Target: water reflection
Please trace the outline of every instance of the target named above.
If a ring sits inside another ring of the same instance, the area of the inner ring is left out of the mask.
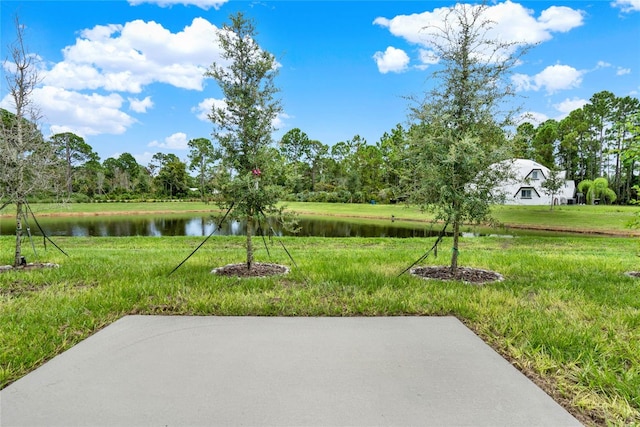
[[[165,215],[163,216],[112,216],[51,218],[45,217],[37,219],[48,236],[97,236],[101,237],[146,236],[156,237],[165,236],[207,236],[215,230],[217,235],[246,235],[246,223],[228,220],[218,231],[212,217],[205,216]],[[300,229],[297,234],[283,229],[279,223],[261,224],[266,233],[273,232],[277,235],[286,235],[333,237],[393,237],[397,238],[426,237],[437,235],[441,228],[434,228],[427,224],[386,223],[351,220],[302,219],[298,220]],[[11,219],[1,219],[0,224],[0,233],[4,235],[13,234],[16,226]],[[34,221],[30,221],[31,232],[35,235],[41,235]]]

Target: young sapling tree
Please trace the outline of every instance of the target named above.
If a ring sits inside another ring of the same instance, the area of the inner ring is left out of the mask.
[[[549,170],[549,176],[541,183],[542,191],[550,197],[550,210],[553,210],[553,208],[556,197],[566,182],[565,177],[565,173],[557,168],[554,164]]]
[[[255,38],[257,34],[253,22],[245,18],[241,12],[230,17],[230,23],[224,25],[218,33],[222,60],[218,63],[213,63],[206,74],[217,82],[224,96],[224,105],[213,105],[209,118],[214,125],[213,138],[218,143],[222,163],[226,169],[220,180],[220,191],[224,208],[233,209],[233,214],[246,220],[246,268],[251,270],[253,263],[253,252],[252,236],[255,225],[262,215],[274,212],[282,190],[275,182],[274,177],[279,166],[276,159],[277,151],[272,148],[272,134],[276,117],[282,111],[281,102],[274,97],[278,91],[274,83],[278,65],[274,56],[260,47]]]
[[[18,17],[15,18],[16,38],[8,47],[10,57],[3,64],[3,71],[13,112],[1,108],[0,129],[0,197],[0,210],[9,205],[16,205],[16,237],[13,266],[17,267],[23,264],[22,247],[23,227],[27,212],[28,197],[39,192],[56,191],[59,179],[60,164],[51,145],[45,141],[38,125],[40,118],[39,110],[34,102],[33,93],[40,81],[37,66],[38,57],[28,51],[25,45],[24,28]]]
[[[415,122],[408,133],[414,169],[405,179],[408,201],[422,206],[435,214],[435,218],[449,223],[453,230],[453,246],[450,267],[455,274],[458,264],[458,247],[461,225],[465,222],[478,222],[489,219],[489,208],[500,197],[492,191],[509,173],[508,169],[491,165],[509,157],[510,152],[503,128],[513,124],[511,119],[517,109],[505,106],[505,101],[515,93],[508,76],[527,46],[517,42],[504,42],[492,36],[493,22],[487,18],[487,5],[456,4],[448,9],[440,25],[425,27],[423,31],[425,42],[439,61],[439,67],[432,75],[434,86],[421,100],[412,99],[411,119]]]

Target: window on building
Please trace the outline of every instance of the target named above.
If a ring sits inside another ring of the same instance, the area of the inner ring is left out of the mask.
[[[531,179],[536,180],[540,179],[539,178],[538,176],[538,172],[539,171],[536,170],[532,171],[531,175]]]
[[[531,199],[532,197],[532,190],[530,189],[522,189],[521,192],[521,198],[524,199]]]

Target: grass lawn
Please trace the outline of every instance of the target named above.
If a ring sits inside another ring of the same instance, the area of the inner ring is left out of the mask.
[[[263,245],[258,247],[257,260],[293,265],[278,242],[283,242],[299,266],[286,276],[261,279],[235,279],[210,275],[211,268],[244,260],[244,238],[214,236],[172,276],[166,275],[202,241],[201,237],[53,238],[71,257],[66,258],[49,245],[45,254],[39,245],[40,260],[60,263],[59,269],[1,273],[0,283],[0,387],[4,387],[125,314],[311,316],[455,315],[586,424],[629,425],[640,421],[640,280],[623,275],[625,271],[640,270],[638,238],[581,236],[573,237],[463,238],[460,247],[460,265],[494,270],[505,276],[505,281],[483,286],[473,286],[458,282],[425,281],[408,275],[396,276],[429,248],[435,239],[289,238],[275,239],[269,257]],[[315,215],[323,215],[333,206],[338,215],[383,216],[403,207],[361,205],[309,205]],[[622,220],[633,215],[631,208],[589,207],[575,209],[584,224],[597,225],[597,221],[587,219],[611,211],[611,230],[624,230]],[[14,238],[0,235],[0,265],[10,263]],[[437,259],[428,258],[424,264],[448,264],[451,241],[445,238]],[[512,221],[523,220],[509,208],[497,214],[514,216]],[[422,215],[406,209],[407,215]]]

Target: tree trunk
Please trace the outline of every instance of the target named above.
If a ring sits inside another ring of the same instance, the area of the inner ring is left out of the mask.
[[[246,243],[247,251],[247,270],[251,270],[253,263],[253,249],[252,242],[253,220],[253,216],[249,215],[247,219],[247,239]]]
[[[455,220],[453,224],[453,244],[451,261],[451,265],[450,267],[452,272],[455,273],[458,267],[458,249],[459,239],[460,225],[458,220]]]
[[[626,186],[627,200],[631,200],[632,196],[632,186],[634,177],[635,161],[632,159],[630,162],[628,169],[626,184]]]
[[[200,183],[201,197],[202,201],[206,204],[208,204],[208,200],[205,199],[205,166],[204,157],[203,155],[200,165]]]
[[[22,228],[23,208],[23,204],[19,200],[16,204],[17,209],[16,212],[16,241],[15,250],[14,267],[19,267],[22,263],[21,247],[22,233]]]
[[[614,189],[619,199],[622,199],[623,193],[621,179],[621,155],[622,143],[621,138],[618,134],[616,150],[616,160],[614,180]]]
[[[70,197],[73,191],[72,182],[72,174],[71,155],[71,151],[69,146],[69,142],[67,140],[66,149],[66,170],[67,190],[68,194]]]

